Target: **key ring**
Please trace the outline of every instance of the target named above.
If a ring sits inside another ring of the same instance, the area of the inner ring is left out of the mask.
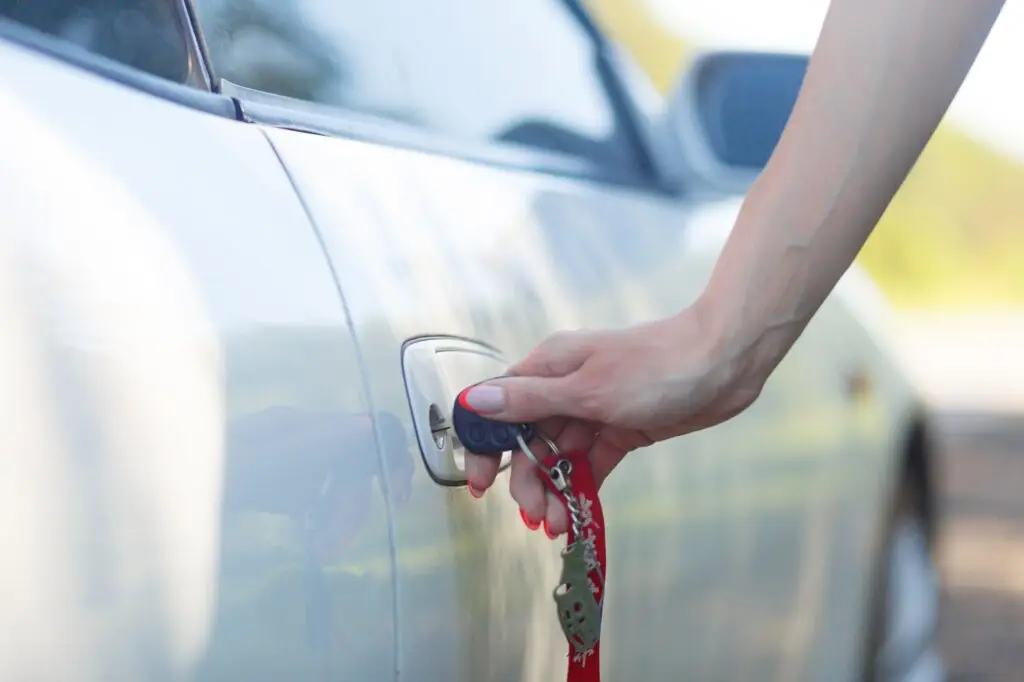
[[[543,468],[543,465],[529,447],[523,437],[520,431],[516,436],[516,440],[522,452],[538,467]],[[541,431],[539,429],[536,434],[549,448],[554,455],[560,455],[561,451],[552,439]]]
[[[529,447],[521,433],[515,436],[520,449],[534,464],[546,474],[561,493],[566,494],[570,486],[569,477],[572,471],[572,464],[570,460],[565,458],[559,458],[554,465],[549,467],[539,460]],[[552,439],[541,431],[537,430],[536,436],[545,442],[555,457],[560,457],[561,451]],[[574,507],[574,500],[567,496],[566,501],[569,506],[570,514],[575,518],[578,512]]]

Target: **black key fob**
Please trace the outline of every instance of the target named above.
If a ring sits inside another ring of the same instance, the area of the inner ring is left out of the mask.
[[[455,401],[452,414],[452,424],[456,435],[466,450],[474,454],[499,456],[504,452],[519,449],[517,436],[521,436],[526,443],[534,437],[535,431],[533,424],[515,424],[489,419],[473,411],[467,404],[466,395],[472,386],[461,391]]]

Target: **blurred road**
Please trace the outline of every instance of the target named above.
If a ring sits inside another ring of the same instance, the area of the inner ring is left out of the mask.
[[[939,551],[945,590],[940,638],[949,671],[949,682],[1019,682],[1024,679],[1024,416],[972,416],[961,414],[941,418],[942,454],[943,534]]]
[[[1002,413],[1024,415],[1024,363],[1020,360],[1024,345],[1024,309],[968,313],[936,313],[901,311],[892,321],[892,348],[910,377],[930,404],[944,411],[965,411]]]

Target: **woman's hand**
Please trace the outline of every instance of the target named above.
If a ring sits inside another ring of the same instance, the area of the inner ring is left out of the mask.
[[[599,485],[628,453],[655,442],[712,426],[733,417],[752,403],[759,393],[764,380],[741,370],[743,365],[720,340],[714,325],[699,303],[672,318],[623,330],[566,332],[549,337],[509,371],[509,377],[475,386],[466,396],[471,407],[483,415],[510,422],[535,422],[564,451],[587,450]],[[563,507],[547,493],[532,463],[522,452],[513,453],[510,483],[511,493],[531,526],[543,522],[549,536],[566,532],[567,522]],[[478,496],[493,484],[498,468],[497,459],[467,454],[467,472],[471,491]],[[539,458],[550,452],[538,439],[530,445]]]
[[[644,445],[715,425],[739,413],[754,401],[767,378],[794,343],[864,243],[946,111],[1003,5],[1003,0],[976,0],[944,3],[933,0],[832,0],[791,116],[771,158],[746,196],[740,215],[698,303],[673,318],[626,330],[561,334],[548,339],[511,370],[512,377],[477,386],[467,395],[469,404],[483,414],[512,422],[535,422],[565,450],[588,450],[599,484],[628,453]],[[526,456],[514,453],[510,490],[528,518],[546,522],[548,532],[563,533],[567,524],[561,505],[549,498]],[[497,464],[493,459],[467,456],[468,481],[479,495],[494,482]],[[538,443],[537,456],[548,454]]]

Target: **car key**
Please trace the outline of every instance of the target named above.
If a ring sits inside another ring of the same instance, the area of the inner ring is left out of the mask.
[[[452,423],[457,437],[467,451],[480,455],[500,455],[504,452],[519,449],[519,438],[528,443],[535,436],[535,427],[531,424],[513,424],[487,418],[474,411],[468,404],[466,396],[472,386],[461,391],[455,401],[452,414]]]
[[[456,435],[468,451],[482,455],[493,455],[518,448],[537,465],[549,494],[562,504],[569,522],[566,545],[561,554],[562,570],[558,584],[552,594],[558,618],[569,648],[566,682],[600,682],[600,644],[607,566],[604,514],[590,462],[585,450],[562,453],[556,444],[533,424],[511,424],[486,418],[469,407],[467,396],[470,386],[459,393],[453,405],[452,422]],[[548,445],[551,453],[542,459],[531,451],[529,443],[536,435]],[[525,523],[527,518],[521,510]]]

